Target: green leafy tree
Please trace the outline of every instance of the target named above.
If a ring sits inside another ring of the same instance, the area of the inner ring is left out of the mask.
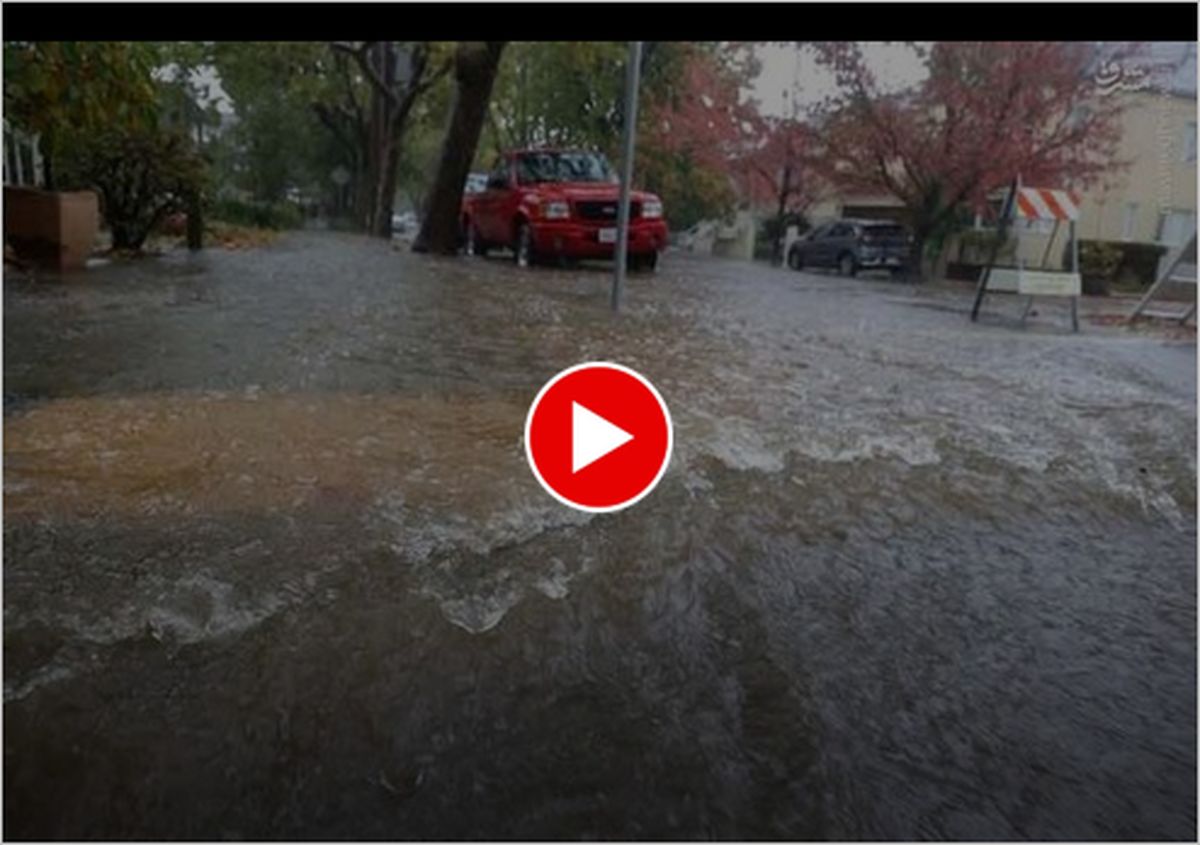
[[[354,101],[349,124],[361,153],[363,172],[358,211],[368,233],[375,236],[390,238],[401,143],[414,107],[424,94],[448,74],[454,62],[451,45],[439,42],[333,42],[333,50],[353,60],[355,79],[366,79],[370,96],[365,103]]]
[[[41,136],[41,148],[45,161],[47,187],[61,187],[56,170],[57,161],[74,146],[86,143],[88,138],[121,126],[136,131],[155,125],[158,119],[159,95],[151,73],[156,56],[155,47],[148,43],[114,42],[5,42],[4,102],[6,118],[16,127]]]
[[[456,51],[455,66],[456,92],[451,117],[442,145],[426,215],[414,244],[414,250],[453,254],[458,249],[460,205],[464,184],[477,147],[499,63],[505,47],[505,42],[460,42]]]
[[[102,131],[88,143],[74,148],[64,160],[64,170],[71,183],[95,190],[99,194],[102,210],[112,233],[112,247],[117,250],[139,250],[149,235],[170,213],[187,210],[204,188],[205,166],[190,139],[178,132],[152,127],[118,127]]]
[[[229,42],[213,45],[211,60],[223,91],[229,98],[234,117],[225,145],[222,177],[232,186],[263,202],[279,202],[292,187],[316,191],[328,183],[329,173],[346,160],[329,141],[327,132],[312,104],[330,95],[335,80],[326,75],[332,71],[328,47],[320,43],[260,42]]]

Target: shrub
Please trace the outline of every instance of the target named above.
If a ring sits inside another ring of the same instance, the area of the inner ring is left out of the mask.
[[[782,260],[782,256],[774,255],[775,239],[778,235],[780,249],[784,247],[788,228],[796,226],[800,234],[807,232],[811,227],[804,215],[799,213],[789,212],[781,220],[774,215],[761,219],[756,226],[754,252],[755,259],[776,261]]]
[[[272,203],[240,200],[231,198],[217,201],[213,204],[210,214],[213,219],[236,225],[276,230],[300,228],[303,224],[303,215],[301,209],[293,203],[287,202]]]
[[[1085,293],[1105,295],[1114,287],[1140,291],[1152,284],[1156,276],[1160,259],[1167,249],[1159,244],[1089,240],[1080,240],[1080,270]],[[1070,267],[1069,243],[1064,254],[1064,266]]]
[[[991,255],[991,251],[996,245],[1000,238],[998,231],[994,229],[966,229],[959,234],[958,263],[986,265]],[[1002,264],[1011,263],[1015,258],[1017,240],[1009,233],[1000,245],[997,255],[997,263]]]
[[[1122,252],[1117,244],[1109,242],[1081,240],[1079,250],[1079,269],[1081,274],[1083,293],[1092,295],[1107,295],[1123,258]],[[1070,267],[1069,243],[1063,266]]]
[[[103,131],[87,138],[80,137],[64,160],[64,182],[76,187],[93,189],[98,193],[103,215],[111,231],[113,249],[139,250],[148,236],[169,214],[186,209],[189,200],[203,193],[206,175],[204,162],[184,136],[158,128],[123,127]]]

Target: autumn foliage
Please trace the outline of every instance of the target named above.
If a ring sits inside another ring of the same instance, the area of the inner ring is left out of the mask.
[[[679,62],[680,70],[677,81],[643,104],[638,137],[638,173],[646,187],[670,199],[666,206],[676,228],[685,228],[703,217],[718,216],[733,205],[745,187],[746,155],[755,142],[757,113],[752,104],[742,102],[740,91],[754,69],[735,51],[720,52],[692,45]]]
[[[988,194],[1020,175],[1025,185],[1087,189],[1123,163],[1116,160],[1121,103],[1118,98],[1100,96],[1089,74],[1095,49],[1083,43],[983,42],[938,42],[926,48],[913,46],[928,67],[928,77],[911,90],[885,92],[857,43],[815,44],[820,60],[835,73],[839,93],[826,104],[818,124],[824,146],[824,173],[843,192],[889,193],[905,203],[916,238],[917,257],[922,255],[925,242],[947,226],[962,208],[982,208]]]

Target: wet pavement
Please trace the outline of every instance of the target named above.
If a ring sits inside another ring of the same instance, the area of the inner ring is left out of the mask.
[[[671,255],[657,275],[631,277],[624,314],[609,315],[605,269],[519,271],[504,260],[425,259],[355,236],[312,232],[259,251],[184,253],[98,268],[71,282],[5,280],[4,567],[4,831],[6,838],[713,838],[1194,839],[1196,832],[1196,346],[1092,325],[1072,336],[1053,312],[1019,330],[1017,302],[993,301],[982,325],[965,320],[966,296]],[[528,402],[555,371],[587,359],[611,359],[640,370],[664,393],[676,424],[674,460],[656,491],[629,511],[594,517],[563,508],[540,488],[526,466],[520,437]]]

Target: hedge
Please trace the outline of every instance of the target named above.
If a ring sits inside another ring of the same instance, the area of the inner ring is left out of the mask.
[[[1156,277],[1160,260],[1167,250],[1165,246],[1149,243],[1091,240],[1080,240],[1080,268],[1084,294],[1107,295],[1112,289],[1143,290],[1153,283]],[[1064,250],[1064,266],[1070,267],[1069,243]]]
[[[215,220],[238,225],[277,230],[301,228],[304,221],[302,210],[293,203],[285,202],[270,203],[245,201],[234,199],[222,199],[214,202],[209,215]]]

